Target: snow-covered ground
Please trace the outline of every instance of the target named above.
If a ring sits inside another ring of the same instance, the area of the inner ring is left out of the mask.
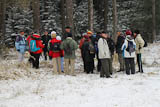
[[[21,66],[18,65],[16,59],[15,54],[13,51],[8,55],[13,55],[6,58],[8,60],[2,60],[0,63],[1,67],[0,68],[0,107],[159,107],[160,105],[160,54],[159,56],[160,50],[160,44],[155,44],[148,46],[144,51],[143,59],[145,64],[144,69],[144,73],[142,74],[138,73],[138,74],[128,76],[123,73],[114,73],[112,77],[114,77],[109,79],[105,78],[100,78],[98,73],[92,74],[86,75],[88,74],[83,73],[82,64],[80,57],[77,58],[76,65],[76,70],[77,76],[55,75],[52,74],[52,67],[51,62],[47,62],[41,61],[40,68],[39,70],[35,70],[25,65]]]

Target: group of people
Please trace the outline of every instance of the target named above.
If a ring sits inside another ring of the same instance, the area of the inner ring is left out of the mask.
[[[116,72],[126,71],[126,74],[130,75],[131,74],[135,74],[135,64],[134,60],[137,54],[137,60],[139,68],[139,72],[143,72],[142,64],[141,55],[142,50],[145,44],[145,42],[141,36],[139,30],[134,30],[136,31],[132,33],[130,30],[127,30],[123,36],[122,32],[117,32],[117,40],[116,42],[112,40],[110,36],[105,32],[98,32],[94,34],[90,31],[88,31],[82,35],[82,39],[80,41],[79,47],[81,51],[81,56],[83,60],[84,68],[84,72],[89,73],[94,73],[95,65],[94,60],[96,57],[98,62],[97,67],[97,71],[100,72],[100,77],[112,78],[111,77],[113,71],[112,66],[113,56],[115,52],[118,54],[118,58],[120,65],[120,69]],[[20,35],[17,36],[15,44],[17,50],[19,54],[19,61],[22,62],[24,58],[25,51],[29,51],[30,55],[29,62],[32,64],[33,68],[39,69],[39,60],[42,53],[43,51],[44,59],[47,60],[49,55],[49,60],[53,60],[53,70],[55,74],[60,74],[64,72],[65,74],[70,75],[75,75],[74,66],[75,68],[76,50],[78,49],[78,45],[76,41],[72,38],[72,35],[70,27],[66,27],[65,32],[63,36],[57,36],[57,33],[54,31],[52,31],[50,37],[47,31],[45,31],[43,36],[38,35],[40,34],[34,33],[25,38],[24,33],[24,31],[20,31]]]

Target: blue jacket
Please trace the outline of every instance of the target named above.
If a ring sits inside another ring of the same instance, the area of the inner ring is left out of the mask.
[[[24,36],[22,36],[18,35],[16,38],[15,46],[17,51],[18,51],[23,54],[25,53],[27,45],[26,41]]]

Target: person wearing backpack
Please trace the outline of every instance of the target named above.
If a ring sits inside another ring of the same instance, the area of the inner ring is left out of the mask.
[[[124,42],[125,38],[122,34],[121,32],[117,32],[117,37],[118,35],[116,45],[116,52],[118,55],[118,60],[120,64],[120,70],[116,72],[119,72],[124,71],[125,67],[124,58],[123,57],[121,48]]]
[[[128,75],[133,74],[135,74],[135,64],[134,60],[135,56],[136,44],[132,36],[131,37],[132,33],[130,30],[127,30],[126,33],[126,37],[121,49],[123,52],[123,56],[125,59],[126,74]]]
[[[52,38],[49,42],[49,56],[51,56],[53,61],[53,66],[54,74],[61,74],[61,56],[62,50],[60,49],[61,41],[62,40],[57,40],[56,37],[56,33],[57,32],[53,31],[51,33],[51,38]]]
[[[139,30],[135,30],[134,32],[134,36],[136,44],[136,50],[137,60],[139,71],[137,72],[143,73],[142,60],[142,54],[143,48],[145,43],[141,35]]]
[[[45,47],[43,48],[43,52],[45,60],[47,60],[47,56],[49,52],[48,47],[49,40],[52,38],[49,36],[47,31],[45,31],[43,37],[42,35],[42,40]]]
[[[110,52],[107,40],[107,36],[106,32],[103,31],[101,35],[102,36],[98,41],[98,46],[99,52],[98,50],[99,59],[101,60],[102,68],[101,72],[100,73],[100,77],[102,78],[106,77],[107,78],[111,78],[110,74],[111,70],[110,72],[111,68],[110,63],[111,55],[110,57]]]
[[[24,31],[20,31],[20,36],[19,34],[16,38],[15,45],[16,49],[18,52],[19,53],[18,58],[19,62],[22,62],[24,58],[24,55],[26,51],[27,43],[24,35]]]
[[[75,52],[78,48],[78,46],[75,40],[72,39],[72,35],[73,34],[69,33],[67,34],[67,38],[63,41],[61,45],[61,49],[64,50],[64,57],[65,67],[65,71],[64,69],[65,74],[69,74],[70,75],[75,76],[75,72],[74,69],[75,65],[75,61],[76,57]]]
[[[30,36],[29,45],[29,50],[31,57],[31,59],[30,59],[33,66],[33,68],[34,68],[38,69],[39,67],[39,60],[40,56],[43,51],[44,45],[43,46],[42,41],[40,35],[36,33],[34,33],[34,34]]]
[[[93,73],[94,66],[94,62],[95,50],[94,46],[93,46],[91,41],[88,35],[86,35],[85,34],[84,39],[85,37],[84,42],[81,49],[83,58],[84,58],[84,62],[85,68],[84,68],[87,74],[92,73]],[[91,47],[92,49],[93,47],[93,53],[92,51]]]

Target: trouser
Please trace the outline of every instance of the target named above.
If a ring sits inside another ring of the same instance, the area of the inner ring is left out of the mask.
[[[98,62],[97,67],[97,71],[100,72],[101,70],[101,61],[98,56],[98,53],[96,53],[97,58]]]
[[[58,58],[54,58],[52,59],[53,61],[53,70],[55,74],[60,73],[61,73],[61,58],[59,56]]]
[[[84,72],[86,72],[86,70],[85,59],[83,55],[82,58],[83,62]]]
[[[70,59],[66,58],[64,59],[65,65],[65,73],[68,74],[74,75],[75,71],[74,72],[75,63],[75,59],[72,59],[68,58]]]
[[[18,53],[18,61],[21,62],[24,60],[24,53]]]
[[[43,51],[44,56],[45,60],[47,60],[48,52],[49,51]]]
[[[125,65],[125,63],[122,53],[118,53],[118,58],[120,65],[120,71],[124,71]]]
[[[112,61],[113,63],[113,58],[109,59],[109,73],[112,74],[113,72]]]
[[[137,60],[139,71],[139,72],[143,73],[142,61],[141,54],[137,54]]]
[[[110,65],[110,59],[108,58],[106,59],[101,59],[102,68],[100,74],[101,77],[105,77],[103,76],[109,77],[110,75],[111,66]]]
[[[125,64],[126,70],[126,74],[130,75],[130,70],[131,72],[131,74],[135,74],[135,65],[134,58],[125,58]]]
[[[90,59],[90,61],[85,61],[86,69],[85,67],[86,73],[93,73],[94,65],[94,59]]]
[[[61,57],[61,71],[64,71],[64,57]]]
[[[37,54],[31,53],[30,52],[31,56],[29,60],[32,64],[34,66],[32,67],[38,69],[39,67],[39,59],[41,54]]]

